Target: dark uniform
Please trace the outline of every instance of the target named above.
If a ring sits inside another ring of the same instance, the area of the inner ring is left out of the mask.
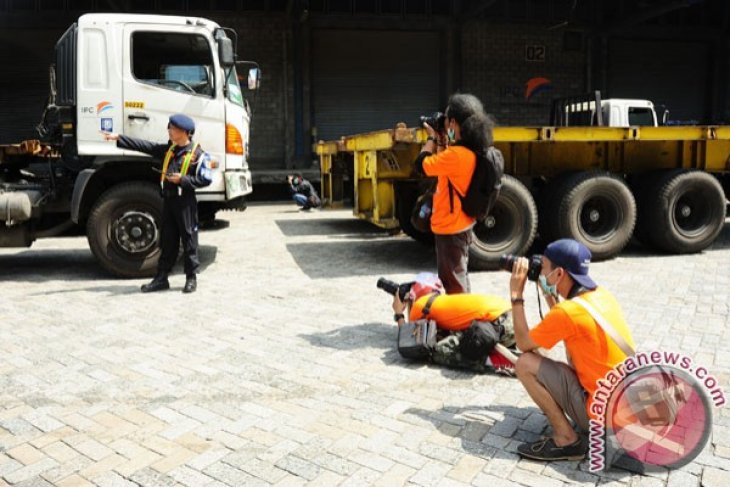
[[[303,210],[307,210],[311,208],[317,208],[321,205],[321,201],[316,191],[311,183],[307,180],[297,175],[294,178],[290,185],[290,190],[294,200]]]
[[[209,185],[211,181],[211,175],[206,163],[207,155],[198,145],[191,159],[187,174],[181,177],[180,186],[164,180],[162,184],[163,207],[160,240],[161,250],[156,281],[167,281],[167,277],[175,263],[181,239],[184,251],[184,268],[188,281],[195,281],[195,277],[199,270],[198,245],[198,216],[195,189]],[[172,143],[160,144],[120,135],[117,143],[118,147],[146,153],[160,160],[164,160],[168,150],[172,147]],[[181,172],[185,157],[195,145],[192,141],[183,147],[175,147],[167,169],[167,175]],[[186,280],[186,292],[195,291],[194,287],[190,290]]]

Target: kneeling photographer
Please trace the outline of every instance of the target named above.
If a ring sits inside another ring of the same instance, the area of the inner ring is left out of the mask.
[[[319,208],[321,205],[321,201],[315,189],[311,183],[303,177],[301,173],[297,173],[287,176],[287,182],[292,198],[301,210],[308,210],[314,208]]]
[[[504,348],[514,346],[515,342],[509,302],[497,296],[470,294],[447,295],[439,278],[432,273],[420,273],[414,281],[399,285],[382,277],[376,285],[393,296],[394,319],[399,327],[399,351],[404,357],[411,358],[429,359],[437,364],[483,372],[492,368],[498,370],[512,370],[515,357]],[[501,345],[508,357],[495,350],[497,343]],[[433,330],[427,330],[433,324]]]
[[[502,260],[505,270],[511,270],[510,289],[516,343],[522,353],[516,364],[516,375],[533,400],[544,413],[552,429],[552,436],[518,446],[518,453],[524,457],[545,461],[582,459],[587,451],[587,437],[592,397],[597,387],[597,380],[602,378],[636,348],[618,302],[606,289],[598,286],[588,274],[591,252],[582,244],[572,239],[563,239],[548,244],[543,256],[521,257],[508,256]],[[551,310],[536,327],[528,329],[524,306],[523,292],[527,279],[537,282]],[[565,342],[568,363],[558,362],[536,353],[538,348],[550,349],[560,341]],[[578,432],[571,425],[565,415],[575,423]]]

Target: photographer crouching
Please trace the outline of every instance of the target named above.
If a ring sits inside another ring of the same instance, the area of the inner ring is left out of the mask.
[[[305,211],[314,208],[319,208],[321,205],[321,201],[315,189],[311,183],[303,177],[301,173],[297,173],[287,176],[287,182],[292,198],[301,210]]]
[[[503,265],[511,270],[510,289],[516,344],[523,352],[516,364],[517,377],[546,417],[552,428],[552,436],[518,446],[518,453],[524,457],[542,461],[583,459],[588,449],[586,437],[591,416],[592,397],[597,387],[596,382],[634,351],[635,345],[618,303],[608,291],[598,286],[588,274],[591,252],[582,244],[572,239],[561,239],[548,245],[542,257],[534,256],[529,259],[508,256]],[[536,327],[528,329],[524,307],[523,291],[527,279],[537,282],[550,308],[548,313]],[[558,362],[535,353],[539,347],[550,349],[560,341],[565,342],[568,363]],[[565,415],[575,423],[578,432],[571,425]]]

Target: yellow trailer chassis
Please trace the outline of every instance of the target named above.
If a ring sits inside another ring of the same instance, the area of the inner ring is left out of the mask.
[[[725,225],[727,176],[730,171],[730,126],[689,126],[685,127],[500,127],[494,129],[494,143],[505,157],[505,176],[503,189],[492,213],[486,221],[475,226],[475,240],[470,257],[471,266],[481,269],[494,268],[502,253],[525,253],[531,246],[538,230],[543,240],[568,237],[583,241],[598,259],[615,256],[634,235],[640,242],[666,252],[685,253],[701,251],[712,243]],[[416,239],[427,241],[432,237],[417,231],[409,222],[415,201],[429,181],[416,173],[413,163],[426,137],[425,130],[400,124],[394,129],[343,137],[339,141],[320,142],[314,147],[320,158],[323,198],[330,206],[341,206],[343,198],[343,181],[346,174],[352,178],[354,214],[381,227],[391,229],[401,228]]]

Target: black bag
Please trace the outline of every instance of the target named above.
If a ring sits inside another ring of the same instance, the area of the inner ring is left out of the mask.
[[[463,332],[459,345],[459,351],[466,360],[479,361],[486,360],[487,356],[493,351],[500,338],[500,328],[491,322],[485,321],[474,320],[468,329]]]
[[[501,188],[504,171],[504,159],[502,153],[493,146],[490,146],[483,155],[477,154],[475,169],[465,196],[458,193],[462,203],[462,210],[468,215],[482,222],[487,217],[498,197]],[[449,180],[450,197],[452,200],[455,190]],[[451,207],[453,212],[453,201]]]
[[[412,322],[407,322],[398,327],[398,350],[401,356],[410,359],[423,359],[429,357],[436,343],[437,327],[436,322],[427,318],[434,300],[439,294],[432,294],[423,309],[422,315],[422,319]]]

